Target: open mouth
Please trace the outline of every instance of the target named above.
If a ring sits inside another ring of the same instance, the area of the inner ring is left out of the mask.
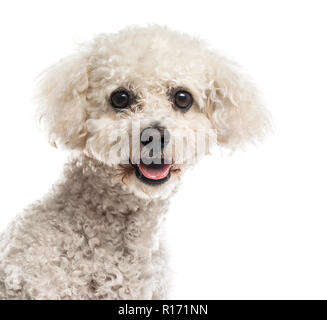
[[[170,176],[171,166],[171,164],[165,164],[163,160],[163,158],[159,164],[154,163],[148,164],[143,163],[142,161],[138,164],[134,164],[135,172],[136,176],[143,182],[152,185],[158,185],[163,183],[169,180]]]

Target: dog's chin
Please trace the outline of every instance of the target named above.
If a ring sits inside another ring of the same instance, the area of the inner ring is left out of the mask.
[[[134,174],[130,179],[130,183],[126,186],[133,194],[139,198],[144,199],[161,199],[163,200],[169,198],[175,191],[179,181],[180,180],[172,175],[165,183],[154,185],[146,183],[138,178]]]

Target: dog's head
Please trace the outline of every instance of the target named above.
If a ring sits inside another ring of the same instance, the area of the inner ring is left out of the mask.
[[[64,59],[45,72],[41,79],[40,92],[40,117],[45,124],[51,144],[64,146],[69,149],[78,150],[110,166],[116,178],[127,188],[141,197],[166,197],[173,191],[186,167],[193,163],[214,144],[233,149],[262,138],[269,125],[269,118],[252,84],[241,75],[234,64],[207,49],[203,43],[186,35],[173,32],[165,28],[156,26],[147,28],[133,28],[124,30],[116,34],[100,35],[93,42],[83,46],[77,54]]]

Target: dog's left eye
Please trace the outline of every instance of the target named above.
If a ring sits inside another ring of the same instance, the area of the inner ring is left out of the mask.
[[[179,108],[184,111],[188,110],[192,105],[193,103],[193,98],[191,94],[185,90],[180,90],[176,92],[174,96],[174,104]]]
[[[129,91],[122,89],[112,93],[110,97],[110,102],[113,107],[117,109],[123,109],[129,107],[131,102]]]

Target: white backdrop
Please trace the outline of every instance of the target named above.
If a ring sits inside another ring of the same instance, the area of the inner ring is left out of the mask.
[[[326,1],[205,1],[81,1],[16,1],[0,3],[0,85],[1,89],[0,230],[26,205],[42,196],[59,175],[66,154],[50,147],[35,125],[32,99],[36,76],[46,67],[72,51],[76,42],[89,39],[98,32],[114,32],[127,25],[152,23],[163,24],[201,37],[244,66],[255,80],[262,92],[274,118],[275,132],[264,144],[229,157],[214,156],[206,159],[186,176],[180,191],[173,199],[167,223],[166,230],[174,273],[174,285],[171,298],[225,298],[327,298],[327,217],[326,190],[327,88]]]

